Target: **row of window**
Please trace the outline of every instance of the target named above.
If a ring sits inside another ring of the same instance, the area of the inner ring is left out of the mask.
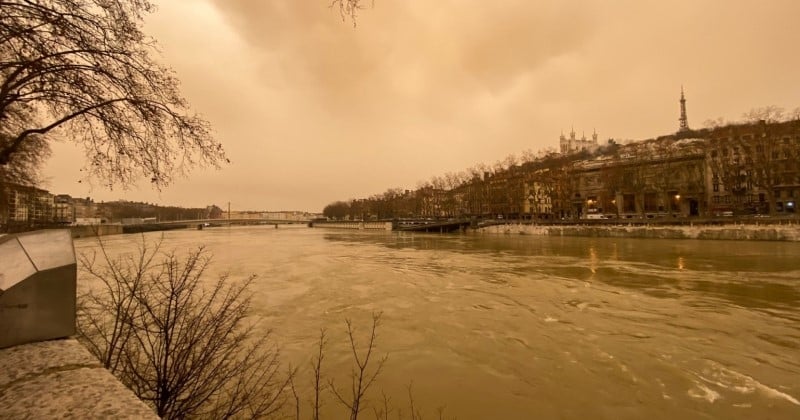
[[[733,201],[738,201],[746,203],[762,203],[766,202],[766,193],[760,193],[758,194],[750,194],[742,195],[740,200],[734,200],[738,196],[724,195],[716,195],[712,196],[712,202],[716,204],[729,204]],[[792,189],[787,189],[785,190],[775,190],[774,195],[776,200],[785,199],[791,199],[800,196],[800,191]]]

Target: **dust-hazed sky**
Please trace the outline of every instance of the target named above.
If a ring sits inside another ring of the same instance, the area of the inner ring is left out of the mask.
[[[795,0],[747,1],[743,0],[687,1],[435,0],[375,0],[375,6],[361,12],[355,26],[327,7],[331,0],[159,0],[159,10],[147,19],[146,31],[158,40],[163,60],[176,71],[192,107],[211,121],[232,162],[221,170],[196,170],[158,193],[147,183],[111,191],[81,179],[82,156],[74,147],[58,143],[45,170],[51,192],[93,197],[96,201],[123,199],[185,206],[228,205],[234,209],[319,211],[331,201],[371,196],[392,187],[414,189],[418,182],[482,162],[490,164],[511,154],[557,146],[559,135],[574,126],[578,135],[596,130],[601,139],[642,139],[677,131],[680,87],[685,86],[690,127],[701,127],[705,120],[721,117],[734,121],[751,108],[772,105],[792,110],[800,106],[798,38],[800,3]]]

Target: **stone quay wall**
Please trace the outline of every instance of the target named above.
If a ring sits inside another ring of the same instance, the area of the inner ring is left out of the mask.
[[[103,224],[99,225],[87,225],[69,226],[73,238],[78,238],[99,236],[121,234],[123,233],[123,226],[120,224]]]
[[[588,226],[574,225],[550,226],[519,224],[507,224],[482,227],[475,230],[476,234],[515,234],[549,236],[605,237],[618,238],[678,239],[725,240],[785,241],[800,242],[800,225],[796,224],[778,225],[736,225],[710,226],[649,226],[645,225],[629,226]]]

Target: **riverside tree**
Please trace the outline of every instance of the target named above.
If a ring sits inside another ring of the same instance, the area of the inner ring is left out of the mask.
[[[167,184],[178,174],[195,165],[219,166],[225,159],[224,148],[212,137],[209,122],[192,112],[178,89],[179,81],[171,70],[155,61],[155,42],[142,32],[143,16],[155,9],[150,0],[0,0],[0,167],[32,170],[30,155],[41,156],[51,141],[62,138],[81,145],[88,159],[87,172],[110,186],[118,184],[126,185],[143,176],[157,188]]]

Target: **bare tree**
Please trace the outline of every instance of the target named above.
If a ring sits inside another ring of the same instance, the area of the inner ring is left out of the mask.
[[[388,357],[385,355],[379,359],[374,369],[370,373],[370,360],[376,347],[377,329],[380,324],[381,314],[376,312],[372,317],[372,326],[365,350],[359,356],[359,347],[356,342],[354,328],[350,319],[346,319],[347,330],[354,363],[351,373],[351,388],[350,393],[348,397],[336,387],[332,379],[328,381],[328,386],[338,401],[350,411],[350,420],[357,420],[358,416],[366,407],[366,400],[365,395],[381,372]]]
[[[742,117],[746,123],[754,123],[759,121],[763,121],[767,123],[772,123],[784,121],[784,109],[778,106],[772,105],[762,107],[754,108],[749,111],[744,113]]]
[[[311,363],[314,376],[313,380],[314,398],[312,402],[313,420],[320,420],[320,409],[322,404],[321,399],[321,394],[324,389],[325,385],[322,374],[322,363],[324,359],[324,350],[327,344],[327,333],[325,329],[321,329],[317,349],[317,355],[313,358]]]
[[[50,148],[48,143],[40,138],[33,138],[21,145],[14,157],[8,164],[0,165],[0,185],[17,184],[31,186],[37,185],[40,181],[39,174],[39,169],[46,159],[50,157]],[[3,138],[2,128],[0,128],[0,146],[6,142]]]
[[[0,5],[0,166],[6,166],[18,159],[36,142],[51,141],[56,133],[82,146],[88,158],[88,174],[104,180],[108,185],[127,184],[144,175],[157,188],[167,184],[178,174],[195,165],[217,166],[226,159],[222,146],[213,139],[208,122],[192,113],[178,89],[179,82],[171,70],[157,63],[153,58],[156,51],[154,41],[142,33],[143,16],[155,10],[150,0],[1,0]]]
[[[524,163],[529,163],[534,162],[537,158],[536,154],[532,149],[528,148],[521,153],[521,162]]]
[[[723,117],[719,117],[712,119],[708,119],[704,121],[703,126],[705,128],[713,129],[717,128],[722,127],[728,124]]]
[[[794,121],[800,120],[800,107],[796,107],[798,108],[794,108],[788,115],[787,119],[790,120],[796,120]]]
[[[502,172],[507,169],[506,162],[499,160],[497,160],[491,167],[491,171],[495,174]]]
[[[208,418],[265,417],[280,411],[286,402],[285,393],[294,374],[282,375],[278,358],[279,352],[271,342],[269,333],[260,333],[249,319],[251,296],[249,289],[254,277],[250,277],[241,282],[233,282],[224,275],[216,281],[206,281],[204,274],[211,260],[202,247],[192,251],[183,259],[170,252],[158,260],[160,243],[150,248],[143,242],[135,256],[110,257],[101,244],[99,254],[91,253],[80,257],[82,269],[100,286],[81,298],[78,326],[80,337],[94,355],[141,399],[151,405],[161,418],[203,417]]]
[[[509,169],[517,165],[519,161],[516,155],[512,153],[507,156],[503,161],[503,166],[507,169]]]
[[[536,155],[537,160],[538,159],[543,159],[548,157],[552,157],[558,155],[558,152],[555,147],[550,146],[539,150]]]

